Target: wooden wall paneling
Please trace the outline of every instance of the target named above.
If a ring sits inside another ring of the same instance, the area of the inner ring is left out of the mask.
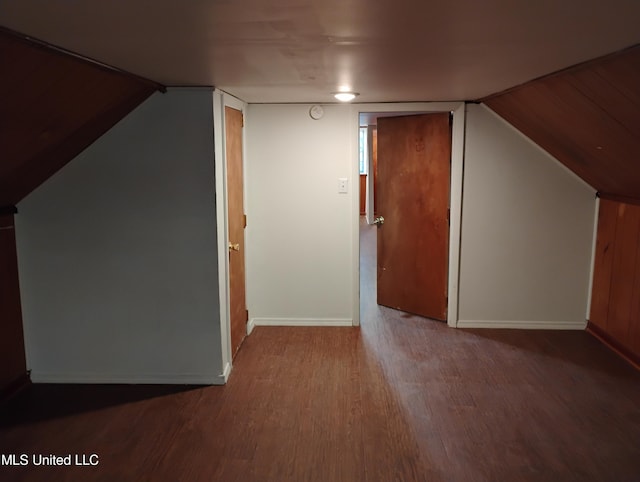
[[[40,98],[53,94],[46,89],[40,96],[36,95],[29,101],[16,96],[16,100],[9,105],[7,111],[11,116],[13,125],[12,136],[2,144],[8,146],[7,159],[10,164],[10,170],[5,169],[5,176],[22,169],[30,170],[30,165],[34,163],[38,164],[55,156],[55,151],[59,146],[66,145],[78,137],[80,148],[73,151],[72,158],[87,146],[83,139],[92,128],[106,123],[107,129],[99,129],[92,137],[91,141],[95,140],[139,103],[151,94],[151,90],[125,85],[116,79],[97,79],[85,73],[69,70],[70,75],[87,80],[84,85],[80,86],[63,78],[53,79],[49,85],[56,94],[56,101],[46,101]],[[108,117],[124,105],[131,105],[130,99],[135,99],[134,105],[112,120]],[[53,172],[60,168],[56,166]],[[10,200],[16,202],[20,199]]]
[[[537,84],[529,86],[498,102],[489,101],[488,105],[537,143],[597,190],[628,195],[633,192],[636,184],[640,187],[640,172],[636,172],[627,157],[634,152],[640,153],[640,141],[627,130],[623,128],[604,110],[594,103],[577,89],[564,76],[551,78]]]
[[[0,81],[3,91],[11,93],[3,99],[3,113],[10,121],[2,139],[6,154],[5,166],[15,167],[31,157],[34,152],[38,152],[49,142],[53,140],[57,131],[66,131],[63,115],[68,118],[72,117],[70,112],[65,115],[66,110],[60,108],[74,99],[74,94],[66,91],[74,88],[83,81],[90,81],[84,77],[83,67],[76,58],[72,60],[57,54],[53,54],[37,46],[25,42],[21,39],[5,34],[0,34],[0,42],[3,54],[10,55],[12,59],[19,58],[23,61],[13,63],[8,75],[4,75]],[[74,101],[66,106],[71,112],[74,107]],[[66,76],[70,77],[67,85],[65,81]],[[52,114],[58,117],[51,118]]]
[[[15,33],[0,28],[0,61],[9,67],[0,78],[0,89],[4,93],[0,100],[0,145],[3,155],[0,165],[0,204],[15,204],[89,145],[156,90],[163,90],[162,86],[81,58],[21,37]]]
[[[595,257],[590,317],[589,321],[604,330],[607,330],[609,304],[614,253],[616,248],[615,241],[617,222],[617,203],[606,200],[601,200],[599,209]]]
[[[640,137],[640,124],[636,123],[640,104],[636,104],[627,94],[618,88],[619,83],[612,84],[608,78],[602,75],[596,69],[590,69],[567,74],[568,82],[587,99],[591,99],[596,106],[607,106],[606,114],[616,123],[613,126],[621,127],[635,137]],[[638,80],[640,86],[640,77]]]
[[[555,107],[565,113],[563,120],[566,124],[556,127],[559,132],[563,132],[571,139],[574,150],[570,159],[565,157],[565,165],[572,163],[584,165],[587,175],[594,178],[592,185],[601,191],[623,193],[627,195],[634,193],[640,194],[640,190],[634,190],[634,186],[640,186],[640,171],[629,158],[635,154],[640,154],[640,137],[633,134],[638,130],[635,120],[627,119],[627,125],[621,124],[626,114],[619,112],[619,106],[605,102],[597,102],[591,97],[582,92],[583,83],[578,87],[574,86],[575,75],[567,74],[567,76],[550,78],[547,82],[549,91],[553,93],[552,101]],[[607,92],[615,92],[615,86],[603,87]],[[599,96],[609,98],[615,95],[608,93]],[[640,122],[640,115],[636,110],[635,119]],[[559,116],[557,109],[554,113]]]
[[[543,84],[545,92],[543,96],[537,100],[537,104],[547,129],[554,131],[554,137],[550,138],[548,133],[538,141],[542,145],[549,145],[548,151],[560,160],[568,167],[591,185],[601,190],[605,187],[599,173],[593,171],[591,156],[606,139],[600,129],[594,129],[593,124],[600,126],[604,123],[603,113],[591,104],[563,79],[553,78],[548,80]],[[567,126],[571,126],[571,133],[567,133]],[[611,179],[607,179],[607,185]]]
[[[632,292],[632,297],[629,330],[629,345],[632,352],[640,358],[640,235],[635,248],[636,252],[635,275],[635,279]]]
[[[26,378],[27,371],[25,357],[21,307],[18,277],[17,257],[13,214],[0,214],[0,399],[14,389],[16,384]]]
[[[66,137],[81,125],[83,119],[76,114],[73,104],[80,103],[82,88],[76,93],[67,92],[70,86],[66,84],[59,72],[51,72],[47,75],[48,81],[47,89],[32,87],[27,82],[23,89],[18,89],[12,93],[12,101],[5,103],[5,114],[11,118],[10,127],[6,133],[7,139],[3,143],[6,147],[6,167],[3,177],[25,165],[33,158],[55,145]],[[64,103],[68,104],[66,112],[60,112]],[[49,96],[54,95],[54,100],[47,96],[48,91]],[[88,108],[91,103],[83,102]]]
[[[13,35],[0,31],[0,59],[2,59],[3,65],[11,66],[11,75],[4,75],[0,80],[3,86],[13,92],[18,91],[18,88],[31,91],[33,87],[41,84],[42,80],[39,75],[43,72],[52,71],[57,58],[46,54],[44,50],[34,50],[27,48],[29,44],[23,40]],[[4,98],[3,101],[7,101],[11,99]]]
[[[578,157],[576,147],[570,137],[563,135],[564,126],[573,121],[571,116],[562,105],[558,106],[548,100],[553,94],[546,84],[529,84],[506,95],[496,97],[486,101],[486,105],[496,112],[524,134],[570,168],[574,172],[591,184],[595,179],[589,178],[588,170],[581,168],[580,163],[570,166],[566,163],[566,159]],[[543,110],[542,105],[546,105]]]
[[[617,224],[615,236],[616,249],[613,253],[611,287],[607,332],[627,348],[631,348],[629,337],[632,320],[632,307],[634,299],[633,289],[636,281],[636,265],[640,232],[640,207],[624,204],[617,204]]]
[[[547,151],[597,190],[611,194],[636,199],[640,197],[640,140],[640,45],[527,83],[504,92],[495,94],[481,100],[489,107]]]
[[[610,85],[615,86],[615,89],[623,94],[628,101],[636,106],[640,107],[640,90],[637,85],[640,85],[640,48],[636,47],[622,52],[617,55],[613,55],[600,62],[595,62],[590,69],[608,81]]]
[[[595,261],[591,311],[588,329],[599,338],[632,363],[640,367],[640,206],[622,203],[607,199],[601,199]]]
[[[72,135],[67,136],[59,141],[52,144],[15,168],[0,178],[0,202],[17,203],[65,165],[112,127],[138,105],[151,95],[149,91],[141,89],[132,93],[109,106],[94,117],[75,129]]]

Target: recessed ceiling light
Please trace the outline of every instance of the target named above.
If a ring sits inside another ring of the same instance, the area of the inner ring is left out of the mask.
[[[342,102],[347,102],[352,101],[355,97],[359,95],[359,93],[351,92],[337,92],[333,94],[336,99]]]

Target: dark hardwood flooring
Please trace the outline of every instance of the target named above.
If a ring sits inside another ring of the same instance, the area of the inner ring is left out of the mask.
[[[375,245],[375,228],[363,227],[362,328],[325,328],[259,327],[248,337],[236,358],[233,372],[226,387],[94,386],[35,385],[3,410],[0,420],[0,454],[99,454],[100,464],[94,467],[0,467],[0,481],[506,481],[640,481],[640,374],[585,332],[498,330],[454,330],[441,323],[379,307],[374,303],[374,267],[370,261]]]

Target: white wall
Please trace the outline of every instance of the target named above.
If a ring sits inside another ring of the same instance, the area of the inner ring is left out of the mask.
[[[328,105],[322,120],[313,120],[308,116],[309,105],[253,105],[248,106],[246,121],[246,189],[248,222],[247,233],[247,265],[248,307],[252,324],[351,324],[353,303],[352,200],[358,180],[352,177],[352,150],[357,142],[357,125],[351,125],[350,105]],[[342,177],[349,178],[349,194],[338,194],[338,180]]]
[[[595,191],[569,172],[554,159],[482,105],[468,105],[466,133],[458,326],[503,326],[549,328],[584,328],[589,285],[595,202]]]
[[[172,89],[166,94],[154,95],[19,204],[16,218],[20,276],[28,364],[35,382],[129,382],[220,383],[222,370],[217,269],[213,139],[212,92],[206,89]]]

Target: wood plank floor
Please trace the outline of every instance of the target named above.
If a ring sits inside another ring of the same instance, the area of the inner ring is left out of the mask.
[[[512,331],[506,330],[453,330],[437,322],[379,307],[373,302],[374,268],[371,262],[376,232],[364,226],[362,328],[322,328],[258,327],[244,343],[226,387],[89,386],[37,385],[4,410],[0,419],[0,454],[98,454],[100,462],[97,467],[0,467],[0,481],[474,481],[640,481],[640,374],[585,332]]]

